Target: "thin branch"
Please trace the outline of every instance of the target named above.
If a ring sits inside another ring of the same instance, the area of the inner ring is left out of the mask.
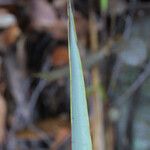
[[[133,84],[129,87],[127,91],[120,96],[118,97],[116,101],[117,101],[117,106],[120,106],[124,104],[126,99],[127,99],[134,94],[134,93],[145,81],[150,75],[150,61],[149,61],[145,68],[144,72],[139,75],[139,76]]]

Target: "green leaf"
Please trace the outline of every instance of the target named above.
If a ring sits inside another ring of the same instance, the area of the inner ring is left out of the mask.
[[[69,53],[70,74],[70,82],[71,102],[71,115],[72,135],[72,150],[92,150],[91,138],[90,133],[89,120],[87,108],[87,102],[86,98],[84,81],[82,68],[80,56],[79,51],[77,44],[77,41],[75,28],[74,19],[71,6],[71,2],[69,1],[68,5],[69,23],[68,39]]]
[[[100,0],[101,11],[104,12],[106,12],[108,8],[108,0]]]

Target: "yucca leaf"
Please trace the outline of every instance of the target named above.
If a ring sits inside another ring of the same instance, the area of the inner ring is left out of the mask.
[[[68,4],[69,24],[68,38],[69,54],[70,74],[70,82],[71,102],[71,116],[72,136],[72,150],[92,150],[91,137],[90,135],[89,120],[87,108],[87,103],[86,98],[84,81],[82,67],[79,52],[77,44],[77,41],[75,28],[74,19],[71,6],[71,2],[69,0]]]

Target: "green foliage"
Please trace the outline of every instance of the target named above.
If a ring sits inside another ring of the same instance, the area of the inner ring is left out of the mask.
[[[108,8],[108,0],[100,0],[101,11],[104,12],[106,12]]]
[[[79,52],[77,44],[76,33],[75,28],[74,19],[71,6],[71,2],[69,1],[68,5],[69,23],[68,42],[69,50],[69,54],[70,74],[70,82],[71,102],[71,115],[72,135],[72,150],[92,150],[91,137],[90,135],[89,120],[87,108],[87,102],[86,98],[84,81],[82,67]]]

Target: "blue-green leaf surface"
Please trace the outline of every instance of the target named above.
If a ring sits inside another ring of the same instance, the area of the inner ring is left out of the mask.
[[[72,135],[72,150],[92,150],[91,137],[90,135],[89,120],[87,108],[87,103],[86,98],[84,81],[82,67],[79,52],[77,44],[77,41],[75,28],[74,19],[71,7],[71,3],[69,0],[68,6],[69,22],[68,41],[69,49],[70,75],[70,80],[71,100],[71,115]]]

